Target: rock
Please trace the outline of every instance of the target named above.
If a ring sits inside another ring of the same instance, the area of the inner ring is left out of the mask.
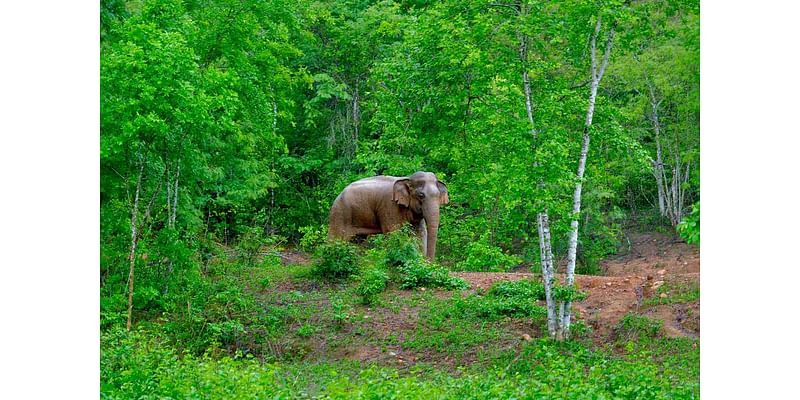
[[[659,297],[663,299],[663,298],[667,298],[667,294],[665,293],[661,293]]]
[[[523,334],[522,337],[523,340],[527,341],[531,341],[532,339],[532,337],[531,336],[527,334]]]
[[[424,291],[427,289],[425,287],[421,287],[420,290],[420,291]]]
[[[629,278],[625,278],[623,281],[627,283],[628,282],[630,282],[630,279]]]
[[[363,319],[369,319],[369,315],[365,315],[364,314]]]
[[[394,356],[398,355],[394,352],[392,351],[391,351],[390,350],[389,355]]]
[[[652,287],[654,290],[659,288],[660,287],[664,284],[664,281],[655,281],[654,283],[653,281]]]
[[[662,269],[658,271],[657,270],[657,274],[661,275],[665,275],[666,271],[666,269]]]
[[[606,286],[610,286],[608,287],[612,286],[612,283],[611,282],[607,282],[606,285]]]

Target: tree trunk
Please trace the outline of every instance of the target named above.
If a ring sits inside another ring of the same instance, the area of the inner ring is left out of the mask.
[[[278,111],[277,107],[277,103],[274,97],[273,96],[272,103],[272,115],[273,113],[272,124],[273,134],[277,134],[277,115]]]
[[[574,273],[576,261],[578,236],[579,216],[581,208],[581,197],[583,180],[590,142],[590,129],[592,122],[597,92],[598,87],[606,69],[613,42],[614,34],[613,26],[608,35],[602,62],[598,70],[596,48],[596,40],[601,28],[601,21],[599,15],[591,40],[591,82],[589,102],[583,132],[583,140],[577,173],[578,180],[573,196],[573,204],[570,234],[568,245],[568,252],[566,278],[565,286],[572,287],[574,283]],[[569,331],[571,315],[571,301],[563,301],[560,308],[562,333],[564,339],[569,338]]]
[[[133,295],[134,287],[134,273],[136,253],[136,248],[138,240],[137,229],[137,222],[139,199],[141,189],[141,185],[144,168],[144,163],[140,155],[140,169],[135,192],[134,201],[131,212],[131,241],[129,257],[128,298],[127,330],[130,332],[132,320]]]
[[[555,310],[555,303],[552,296],[552,287],[554,279],[553,261],[548,212],[546,208],[544,211],[537,214],[537,229],[539,233],[540,258],[547,310],[548,326],[548,331],[551,337],[555,338],[559,329],[560,331]],[[531,129],[531,134],[533,146],[533,151],[535,151],[537,139],[537,132],[535,126],[533,115],[533,106],[527,62],[528,55],[527,50],[527,36],[521,33],[517,33],[520,41],[519,54],[522,67],[522,77],[525,99],[526,111]],[[544,187],[544,182],[540,180],[539,187]]]
[[[537,219],[540,245],[540,256],[547,311],[548,331],[551,337],[555,338],[559,329],[558,322],[556,318],[555,305],[552,295],[552,287],[554,279],[552,264],[553,259],[551,246],[548,215],[545,211],[537,215]]]
[[[662,154],[660,139],[660,124],[658,118],[658,103],[656,100],[652,85],[648,82],[648,89],[650,98],[651,110],[651,121],[653,124],[655,133],[656,149],[656,159],[654,163],[654,173],[657,183],[659,212],[662,217],[666,217],[665,200],[665,190],[663,177],[664,173]]]
[[[352,158],[354,158],[357,152],[357,148],[359,137],[360,112],[359,101],[359,87],[358,80],[356,80],[354,90],[352,101],[353,134],[351,146],[352,146]]]

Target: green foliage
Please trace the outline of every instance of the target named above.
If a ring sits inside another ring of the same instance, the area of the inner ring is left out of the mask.
[[[449,269],[442,266],[433,264],[422,258],[407,261],[397,268],[401,274],[400,287],[406,289],[421,287],[452,289],[468,289],[468,285],[463,279],[449,276]]]
[[[542,283],[531,280],[518,280],[516,281],[502,281],[494,284],[485,296],[473,295],[467,298],[463,303],[466,309],[471,309],[477,317],[489,320],[496,320],[503,317],[523,318],[524,317],[540,320],[546,316],[546,309],[536,303],[545,299],[544,287]]]
[[[244,264],[250,266],[267,262],[266,259],[260,259],[263,246],[267,246],[272,249],[276,249],[280,247],[280,243],[284,240],[282,238],[275,236],[266,237],[262,228],[256,227],[246,229],[244,233],[240,237],[237,247],[237,254],[240,261]]]
[[[546,316],[546,309],[540,305],[536,304],[536,300],[530,298],[514,296],[512,297],[487,296],[472,296],[457,304],[463,313],[473,313],[477,318],[486,320],[493,321],[506,317],[517,318],[530,318],[540,321]]]
[[[662,331],[663,325],[663,321],[650,319],[646,317],[633,314],[629,314],[623,317],[616,329],[616,333],[619,338],[624,338],[629,340],[633,338],[651,339],[657,336]]]
[[[457,270],[506,271],[523,261],[539,260],[536,213],[549,211],[555,257],[563,257],[571,218],[571,197],[587,100],[588,56],[586,39],[601,14],[604,34],[613,22],[618,38],[597,100],[581,211],[578,273],[597,273],[600,260],[615,251],[627,219],[651,215],[657,193],[651,167],[656,151],[649,90],[657,99],[664,160],[690,166],[685,199],[699,201],[699,6],[695,2],[594,2],[524,3],[524,8],[486,6],[484,2],[446,0],[438,2],[244,1],[185,2],[176,0],[106,1],[100,3],[100,259],[101,397],[111,398],[255,398],[330,397],[469,398],[480,392],[496,398],[697,398],[698,386],[694,343],[661,340],[641,320],[624,320],[620,332],[643,332],[621,358],[571,344],[531,343],[488,368],[486,363],[454,375],[438,370],[404,373],[385,367],[354,365],[346,375],[342,363],[308,365],[260,363],[247,354],[276,360],[282,352],[301,358],[308,348],[278,349],[272,341],[283,334],[303,343],[326,331],[306,317],[318,310],[306,304],[323,296],[298,284],[312,275],[339,280],[359,275],[359,282],[334,299],[323,314],[344,332],[361,301],[372,303],[386,286],[464,288],[464,281],[450,277],[448,268],[425,261],[411,232],[369,239],[373,246],[360,260],[352,244],[325,244],[325,221],[332,201],[345,185],[364,176],[432,171],[449,186],[450,204],[442,206],[437,259]],[[500,284],[484,295],[475,294],[437,302],[409,345],[463,353],[465,347],[510,340],[494,328],[505,318],[541,319],[541,289],[535,282]],[[131,214],[138,218],[132,333],[119,330],[126,320]],[[314,265],[286,265],[274,254],[287,241],[318,252]],[[677,230],[688,243],[699,243],[699,202]],[[529,71],[534,124],[526,118],[521,70]],[[667,301],[692,301],[696,292],[670,289]],[[578,300],[580,292],[556,287],[555,297]],[[519,40],[527,37],[528,57],[520,60]],[[290,293],[275,293],[287,284],[304,288]]]
[[[657,289],[654,297],[644,299],[642,303],[645,305],[657,305],[692,302],[700,299],[700,288],[698,283],[682,284],[666,283]],[[666,297],[660,297],[663,293]]]
[[[456,373],[419,365],[403,370],[391,367],[345,361],[313,363],[263,363],[252,357],[198,357],[180,354],[147,332],[114,330],[103,334],[101,341],[101,397],[112,399],[162,397],[167,398],[193,398],[200,392],[207,397],[232,399],[321,397],[336,399],[361,399],[394,397],[412,399],[453,399],[493,397],[500,398],[630,398],[634,399],[667,398],[699,398],[699,348],[696,341],[681,339],[662,339],[636,344],[622,357],[590,349],[579,342],[555,343],[548,340],[536,340],[522,345],[519,350],[508,351],[484,364],[463,367]]]
[[[305,226],[298,229],[298,230],[302,236],[298,243],[300,248],[305,251],[311,251],[318,246],[324,243],[327,237],[327,226],[322,225],[320,226]]]
[[[361,298],[362,303],[368,305],[374,303],[378,295],[386,289],[389,278],[388,274],[380,268],[372,268],[362,274],[360,283],[355,290],[356,292]]]
[[[533,280],[523,279],[524,280],[508,281],[501,281],[494,284],[487,294],[491,295],[506,298],[532,299],[537,300],[545,300],[544,284]]]
[[[552,288],[553,292],[553,296],[554,300],[565,301],[580,301],[585,299],[589,295],[585,292],[581,292],[575,286],[570,286],[554,285]]]
[[[462,271],[495,272],[506,272],[521,262],[521,257],[505,254],[499,247],[491,245],[482,239],[481,240],[469,243],[466,248],[467,254],[466,259],[460,262],[456,265],[456,269]]]
[[[356,247],[352,244],[340,241],[337,241],[329,243],[323,244],[318,247],[315,255],[316,261],[315,261],[313,273],[321,278],[336,280],[349,278],[352,275],[358,273],[358,257]]]
[[[246,343],[258,343],[282,330],[286,322],[285,310],[275,307],[261,307],[252,294],[242,289],[242,283],[232,277],[226,277],[217,282],[194,288],[192,297],[186,299],[183,303],[164,315],[163,320],[163,327],[168,339],[184,349],[194,354],[201,354],[211,348],[235,349]]]
[[[454,289],[466,289],[469,285],[462,279],[450,276],[447,268],[427,260],[421,252],[419,242],[407,225],[402,228],[383,237],[379,236],[370,239],[374,247],[372,251],[373,262],[382,262],[384,267],[393,275],[392,279],[399,283],[399,287],[403,289],[411,289],[420,287]],[[378,260],[381,255],[383,256],[381,261]]]
[[[306,338],[311,336],[317,332],[318,328],[313,325],[307,323],[307,324],[302,325],[297,331],[297,335],[302,338]]]
[[[413,235],[409,226],[405,224],[402,228],[388,235],[381,241],[376,241],[376,245],[385,250],[385,255],[384,264],[390,267],[396,267],[421,260],[424,256],[420,250],[420,245],[418,239]]]
[[[699,201],[693,205],[691,211],[677,227],[677,230],[680,236],[689,244],[700,244],[700,204]]]

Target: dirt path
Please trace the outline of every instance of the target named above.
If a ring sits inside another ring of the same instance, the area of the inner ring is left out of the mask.
[[[669,236],[657,233],[635,233],[628,236],[630,245],[628,253],[602,262],[601,268],[607,276],[576,275],[576,282],[579,288],[588,292],[587,298],[575,304],[578,314],[593,330],[592,337],[603,340],[613,333],[613,329],[625,315],[632,312],[664,321],[664,334],[671,337],[699,337],[699,300],[666,304],[648,304],[658,300],[644,301],[648,299],[667,298],[677,292],[699,286],[700,272],[700,260],[699,249],[674,240]],[[474,289],[488,289],[495,282],[503,280],[516,280],[534,277],[532,273],[497,273],[461,272],[452,275],[464,278]],[[658,293],[658,288],[663,286],[665,294]],[[558,278],[563,281],[563,274]]]

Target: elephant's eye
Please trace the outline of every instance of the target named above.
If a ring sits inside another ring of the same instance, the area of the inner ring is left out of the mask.
[[[421,199],[424,199],[425,197],[425,193],[423,192],[417,192],[417,197]]]

